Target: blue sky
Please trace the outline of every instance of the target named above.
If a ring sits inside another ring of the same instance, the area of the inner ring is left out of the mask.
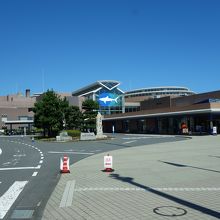
[[[47,89],[53,89],[60,92],[70,92],[97,80],[108,79],[118,80],[122,83],[120,89],[127,90],[155,86],[186,86],[196,92],[206,92],[220,89],[220,0],[214,0],[117,0],[21,0],[0,0],[0,95],[10,94],[30,88],[32,92],[40,92]]]

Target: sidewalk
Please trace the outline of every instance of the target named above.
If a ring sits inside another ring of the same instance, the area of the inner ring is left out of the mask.
[[[113,164],[115,171],[111,174],[102,172],[103,166],[103,157],[107,154],[98,154],[85,159],[71,166],[71,174],[62,174],[60,180],[49,200],[44,211],[43,219],[48,220],[57,219],[62,220],[67,219],[71,220],[90,219],[146,219],[152,220],[155,219],[207,220],[220,219],[220,136],[202,136],[177,142],[157,144],[123,149],[110,152],[113,157]]]

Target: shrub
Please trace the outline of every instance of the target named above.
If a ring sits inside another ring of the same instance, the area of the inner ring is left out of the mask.
[[[33,128],[32,131],[34,133],[39,133],[39,134],[43,133],[43,129],[41,128]]]
[[[80,137],[81,131],[77,130],[67,130],[68,136],[70,136],[74,138],[75,137]]]

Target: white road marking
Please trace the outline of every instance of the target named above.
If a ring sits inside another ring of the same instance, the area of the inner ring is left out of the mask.
[[[13,155],[13,157],[25,157],[27,155],[25,154],[22,154],[18,155]]]
[[[77,152],[58,152],[54,151],[50,151],[47,153],[54,154],[83,154],[87,155],[85,154],[89,155],[93,155],[95,153],[91,153]]]
[[[137,139],[135,140],[142,139],[146,139],[150,137],[126,137],[121,139],[128,140],[132,140]]]
[[[147,136],[157,136],[159,135],[155,135],[141,134],[123,134],[126,136],[142,136],[140,137]]]
[[[0,156],[2,153],[2,149],[0,147]]]
[[[32,175],[33,177],[36,176],[37,176],[38,172],[34,172]]]
[[[67,183],[63,194],[62,199],[60,203],[60,207],[67,207],[72,205],[73,196],[75,185],[75,180],[71,180],[73,181],[67,181]]]
[[[0,197],[0,219],[3,219],[4,217],[7,213],[19,195],[25,186],[28,182],[29,181],[16,181],[7,191],[4,195]]]
[[[41,156],[41,160],[45,159],[43,158],[45,157]]]
[[[154,134],[123,134],[126,136],[138,136],[142,137],[140,136],[145,137],[143,136],[152,137],[175,137],[175,135],[168,135]]]
[[[94,151],[90,151],[93,152],[100,152],[102,150],[92,150]]]
[[[6,162],[1,165],[6,166],[12,163],[10,162]]]
[[[130,141],[122,143],[123,144],[127,144],[132,143],[137,141],[138,140],[134,140]]]
[[[11,170],[22,170],[35,169],[40,169],[40,165],[36,166],[38,167],[18,167],[4,168],[0,168],[0,171]]]
[[[105,187],[95,188],[89,187],[91,188],[77,188],[73,190],[77,192],[84,191],[147,191],[151,190],[160,191],[182,191],[186,192],[191,191],[195,191],[199,192],[204,191],[220,191],[220,187],[216,188],[217,187],[209,187],[191,188],[158,188],[154,188],[154,187],[147,189],[137,187],[129,188],[121,188],[117,187],[107,188]]]
[[[42,164],[43,162],[43,160],[39,161],[39,164]]]

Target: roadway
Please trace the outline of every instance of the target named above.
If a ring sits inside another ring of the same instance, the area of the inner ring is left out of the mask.
[[[70,164],[73,164],[89,156],[104,152],[108,152],[122,148],[132,147],[146,145],[183,140],[183,137],[149,135],[135,135],[113,134],[111,139],[98,141],[83,141],[63,143],[34,141],[33,143],[29,137],[1,137],[0,140],[0,219],[41,219],[44,208],[50,196],[59,180],[61,174],[59,169],[60,157],[66,155],[70,157]]]

